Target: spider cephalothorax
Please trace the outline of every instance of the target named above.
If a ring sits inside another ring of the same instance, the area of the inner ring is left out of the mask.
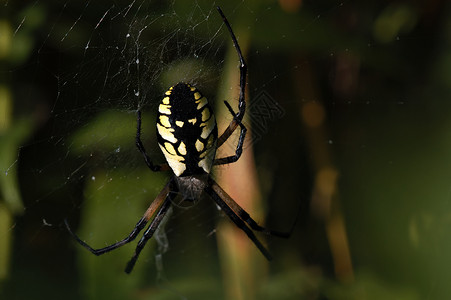
[[[161,171],[172,169],[174,175],[149,207],[142,218],[138,222],[129,236],[118,242],[100,249],[93,249],[72,232],[66,221],[66,225],[69,231],[80,244],[96,255],[100,255],[115,249],[134,240],[147,223],[151,220],[150,224],[139,241],[134,254],[125,269],[127,273],[131,272],[142,249],[158,227],[177,195],[181,194],[184,200],[196,200],[204,192],[212,198],[215,202],[239,228],[243,230],[267,259],[271,259],[270,254],[255,236],[253,230],[277,236],[285,236],[289,234],[271,231],[260,226],[213,180],[209,174],[213,165],[229,164],[237,161],[241,155],[246,129],[242,122],[246,106],[245,98],[246,74],[247,68],[236,38],[229,23],[219,7],[217,8],[230,34],[240,62],[240,90],[238,108],[239,112],[235,113],[228,102],[224,102],[233,117],[233,119],[222,135],[218,137],[218,130],[213,112],[206,98],[194,87],[185,83],[179,83],[169,89],[164,95],[158,108],[157,127],[159,145],[166,159],[167,164],[155,165],[147,154],[141,139],[141,110],[137,111],[137,121],[136,144],[148,167],[153,171]],[[216,151],[231,135],[240,126],[240,135],[234,155],[222,158],[215,158]]]

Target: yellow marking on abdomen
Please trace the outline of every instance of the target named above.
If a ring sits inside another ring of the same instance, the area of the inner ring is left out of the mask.
[[[170,115],[171,113],[170,107],[171,107],[170,105],[160,104],[159,107],[159,111],[160,113]]]
[[[199,110],[203,107],[208,103],[207,99],[204,97],[200,98],[200,99],[195,101],[195,103],[197,103],[198,104],[197,109],[198,110]]]
[[[204,149],[204,143],[199,140],[196,140],[195,145],[197,151],[200,152]]]
[[[208,137],[215,127],[215,119],[213,115],[208,121],[201,124],[201,126],[204,125],[202,129],[201,137],[204,139],[205,139]]]
[[[170,102],[170,98],[168,97],[164,97],[162,101],[162,103],[168,105]]]
[[[178,155],[177,154],[172,144],[171,144],[167,142],[165,142],[164,145],[165,150],[170,154],[174,156]]]
[[[207,149],[212,148],[210,147],[214,146],[215,140],[214,136],[212,135],[211,134],[207,142]]]
[[[206,173],[210,173],[211,168],[213,164],[213,160],[215,155],[215,151],[216,151],[215,147],[212,148],[208,149],[199,156],[203,159],[201,159],[198,164],[199,167],[203,168],[203,169]]]
[[[202,112],[202,121],[204,122],[208,120],[209,119],[211,114],[209,109],[207,106]]]
[[[165,156],[168,163],[171,168],[176,176],[180,176],[186,169],[186,165],[183,163],[184,159],[183,157],[176,155],[170,155],[165,152],[165,147],[161,145],[159,145],[162,151]]]
[[[166,128],[157,123],[157,129],[162,138],[172,143],[176,143],[177,141],[177,139],[172,132],[175,130],[172,128]]]
[[[177,121],[175,122],[178,127],[183,127],[184,123],[183,121]]]
[[[187,153],[185,144],[182,142],[181,142],[178,148],[178,152],[182,155],[186,155],[186,153]]]
[[[159,116],[160,123],[165,127],[170,128],[171,126],[168,116],[164,115],[160,115],[162,116]]]

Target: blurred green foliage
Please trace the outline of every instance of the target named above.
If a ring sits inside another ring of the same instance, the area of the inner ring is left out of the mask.
[[[250,42],[248,54],[250,100],[264,90],[286,110],[283,118],[269,122],[264,136],[254,145],[258,173],[267,206],[266,226],[276,229],[289,228],[299,206],[301,215],[291,239],[266,238],[275,260],[269,264],[267,279],[256,284],[258,299],[446,299],[451,292],[449,284],[451,252],[451,131],[449,94],[451,90],[451,7],[446,1],[366,1],[362,2],[304,1],[210,3],[200,0],[192,2],[108,2],[36,1],[32,3],[6,2],[0,14],[0,67],[2,82],[13,100],[10,125],[0,135],[0,265],[11,265],[0,285],[1,299],[179,299],[224,299],[227,292],[217,254],[214,230],[220,214],[206,198],[189,209],[176,208],[166,227],[170,247],[159,262],[156,238],[150,241],[131,276],[122,272],[134,249],[134,243],[98,258],[72,240],[62,224],[66,217],[79,236],[95,247],[102,247],[127,236],[170,175],[150,173],[134,145],[137,107],[143,108],[143,135],[146,147],[155,161],[163,160],[155,141],[154,111],[162,91],[176,81],[193,79],[212,101],[220,83],[224,54],[231,41],[214,8],[220,4],[236,32],[246,32]],[[313,156],[323,154],[311,149],[315,138],[327,151],[338,173],[338,203],[345,224],[353,274],[346,281],[336,275],[336,261],[323,219],[314,214],[311,197],[315,179]],[[307,133],[302,115],[302,105],[313,101],[324,107],[324,136]],[[238,95],[230,95],[229,102],[234,103]],[[306,85],[314,92],[305,94]]]

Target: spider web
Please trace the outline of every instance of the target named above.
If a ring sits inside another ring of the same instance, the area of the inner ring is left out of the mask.
[[[151,1],[133,1],[108,3],[69,1],[58,4],[47,4],[41,0],[28,4],[5,3],[6,7],[17,13],[14,17],[13,37],[17,40],[33,35],[34,48],[30,48],[28,63],[11,71],[17,81],[27,83],[29,87],[18,92],[23,105],[34,104],[25,112],[33,115],[35,125],[33,139],[20,148],[20,153],[7,168],[6,172],[15,168],[19,159],[27,167],[21,175],[28,188],[23,192],[25,215],[9,228],[34,226],[35,232],[30,240],[23,242],[33,245],[49,232],[56,239],[55,248],[63,247],[67,234],[62,225],[62,219],[66,218],[82,239],[97,249],[126,236],[164,184],[169,175],[152,173],[146,167],[134,145],[137,109],[143,110],[143,139],[148,152],[154,161],[162,162],[163,158],[155,142],[155,111],[161,96],[168,87],[182,81],[196,85],[212,103],[221,101],[215,98],[215,92],[220,81],[225,52],[232,42],[216,9],[218,3],[173,1],[165,4]],[[191,205],[190,210],[178,209],[170,217],[169,225],[161,227],[151,244],[141,256],[139,263],[150,266],[133,272],[146,272],[155,277],[163,290],[182,295],[173,286],[173,282],[181,279],[174,275],[174,266],[185,259],[215,258],[215,226],[218,216],[214,205]],[[132,254],[134,245],[118,250],[118,255],[98,259],[71,241],[79,262],[70,269],[80,268],[84,274],[81,280],[85,288],[81,295],[94,296],[105,292],[100,279],[94,284],[91,280],[109,268],[120,271]],[[263,102],[266,108],[256,106],[258,118],[263,122],[255,143],[264,135],[270,121],[283,116],[284,110],[266,93]],[[231,20],[241,9],[251,16],[253,12],[246,3],[238,1],[223,8]],[[18,251],[15,259],[25,263],[28,251]],[[233,104],[239,96],[235,93],[226,98]],[[233,152],[236,138],[224,151]],[[218,271],[218,263],[206,268]],[[167,270],[171,270],[170,280],[166,282]],[[218,285],[221,281],[210,281],[209,284]],[[195,236],[189,240],[184,239],[184,235]],[[269,75],[267,83],[277,77]],[[64,270],[55,274],[67,274]]]
[[[176,206],[144,249],[131,276],[122,275],[137,241],[98,258],[72,240],[62,223],[65,218],[83,241],[98,249],[126,237],[171,174],[151,173],[135,146],[136,112],[143,111],[142,137],[147,151],[155,163],[165,161],[155,140],[156,108],[165,90],[180,81],[195,85],[213,105],[218,120],[232,120],[226,110],[220,114],[224,99],[237,109],[238,85],[226,83],[229,56],[238,75],[238,60],[232,42],[215,6],[220,5],[232,26],[245,55],[249,69],[245,125],[253,130],[244,151],[254,151],[270,229],[288,228],[300,202],[304,213],[297,234],[286,242],[267,240],[280,259],[261,273],[276,275],[259,287],[262,281],[247,281],[247,269],[236,280],[260,293],[255,298],[331,298],[373,288],[396,299],[415,299],[419,294],[429,298],[444,298],[427,291],[442,281],[431,271],[407,284],[406,273],[416,274],[406,256],[417,262],[417,256],[404,254],[414,244],[425,258],[444,252],[438,240],[446,240],[449,216],[440,210],[438,219],[433,212],[414,211],[411,199],[420,195],[429,200],[430,193],[413,193],[405,202],[397,202],[402,196],[392,190],[411,190],[412,183],[404,179],[408,188],[399,188],[404,178],[412,178],[392,169],[403,163],[410,170],[406,158],[395,151],[388,153],[383,145],[399,145],[398,133],[411,144],[400,147],[402,154],[429,150],[415,143],[415,133],[425,136],[425,144],[448,149],[418,126],[417,108],[428,119],[420,123],[448,124],[442,104],[419,106],[421,95],[436,96],[436,86],[425,87],[429,79],[417,76],[426,73],[434,37],[423,37],[418,9],[396,1],[363,5],[349,1],[5,1],[0,7],[0,14],[7,22],[0,21],[0,100],[12,96],[14,112],[0,101],[0,134],[4,124],[3,115],[10,116],[8,135],[0,135],[0,164],[2,197],[0,200],[0,246],[11,243],[11,268],[4,288],[0,285],[0,297],[35,298],[37,293],[49,298],[168,298],[218,299],[230,292],[216,240],[218,218],[224,217],[208,199]],[[359,266],[350,269],[353,286],[339,285],[349,279],[334,265],[347,260],[333,256],[347,252],[335,247],[324,229],[347,229],[354,238],[353,245],[339,238],[337,244],[349,246],[354,259],[370,271],[356,274]],[[322,202],[315,192],[330,192],[330,185],[320,190],[322,180],[336,187],[340,177],[340,202]],[[237,138],[235,135],[221,148],[218,157],[233,154]],[[389,173],[399,175],[385,186],[367,187]],[[347,213],[339,214],[330,227],[327,224],[327,213],[338,207]],[[449,202],[449,175],[444,171],[441,178]],[[379,249],[387,237],[398,247]],[[372,171],[389,165],[377,179]],[[3,48],[12,53],[3,65]],[[214,176],[220,177],[227,166],[218,168]],[[429,172],[410,173],[436,174],[442,165]],[[378,164],[362,171],[362,164]],[[368,242],[368,226],[375,231]],[[11,212],[7,217],[3,216],[4,205]],[[395,261],[393,269],[381,263]],[[397,222],[386,222],[386,214]],[[10,45],[2,37],[11,36]],[[424,186],[424,178],[416,186]]]

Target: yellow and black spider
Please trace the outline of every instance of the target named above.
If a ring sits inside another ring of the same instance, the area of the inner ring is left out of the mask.
[[[109,246],[99,249],[94,249],[79,238],[76,234],[72,232],[66,220],[66,227],[76,240],[80,244],[97,256],[113,250],[134,240],[150,219],[153,219],[138,243],[134,254],[126,267],[125,272],[130,274],[142,249],[155,232],[177,195],[181,194],[187,199],[198,199],[203,192],[209,195],[237,226],[245,232],[266,258],[270,261],[271,257],[268,251],[257,238],[252,230],[262,232],[266,234],[287,237],[287,233],[271,231],[257,224],[244,209],[243,209],[209,176],[212,166],[232,163],[237,161],[241,155],[246,129],[242,122],[246,107],[245,98],[246,73],[247,68],[238,43],[230,25],[222,10],[218,7],[218,11],[230,34],[240,62],[240,89],[238,110],[236,114],[228,102],[223,101],[234,118],[219,139],[216,121],[212,110],[206,98],[194,87],[186,83],[179,83],[168,90],[159,105],[157,127],[159,145],[166,159],[167,164],[155,165],[148,156],[140,138],[141,130],[141,111],[137,111],[137,122],[136,145],[143,156],[148,167],[153,171],[163,171],[171,169],[175,174],[151,204],[128,237]],[[222,158],[215,158],[216,151],[230,136],[239,125],[241,130],[235,153],[235,155]]]

